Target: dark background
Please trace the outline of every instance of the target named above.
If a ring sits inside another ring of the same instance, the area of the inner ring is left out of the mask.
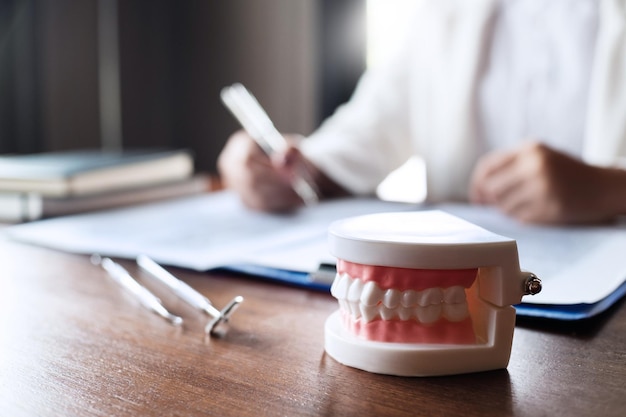
[[[123,148],[146,146],[186,147],[195,151],[197,170],[214,172],[216,158],[226,139],[238,126],[219,100],[219,91],[223,86],[239,81],[253,91],[281,131],[308,134],[350,94],[365,65],[365,0],[0,0],[0,154],[36,152],[80,148],[108,146],[103,133],[100,76],[104,67],[119,69],[119,109],[121,131],[117,137]],[[112,45],[118,50],[117,64],[101,52]]]

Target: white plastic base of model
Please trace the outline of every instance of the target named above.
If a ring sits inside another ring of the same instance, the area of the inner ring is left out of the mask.
[[[475,345],[390,343],[364,340],[353,335],[342,325],[341,311],[334,312],[325,322],[325,350],[333,358],[344,365],[374,373],[402,376],[431,376],[460,374],[506,368],[510,357],[515,319],[515,309],[511,307],[496,308],[485,306],[479,309],[479,317],[472,317],[481,327],[475,331],[478,335],[483,334],[484,340],[479,340]]]

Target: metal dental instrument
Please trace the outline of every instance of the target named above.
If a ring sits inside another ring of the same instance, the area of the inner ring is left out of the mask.
[[[265,111],[254,96],[240,83],[236,83],[231,86],[223,88],[221,92],[221,98],[223,103],[231,112],[247,132],[257,143],[265,153],[269,156],[277,152],[282,152],[287,148],[288,144],[282,134],[278,131]],[[313,205],[319,201],[318,193],[312,180],[304,167],[300,167],[292,182],[292,187],[306,205]]]
[[[142,305],[152,311],[158,314],[167,320],[172,324],[179,327],[183,322],[182,318],[171,313],[162,305],[160,299],[153,294],[150,290],[143,286],[132,277],[125,268],[106,257],[102,258],[98,255],[92,255],[91,262],[96,265],[101,265],[108,273],[111,278],[135,296]]]
[[[192,306],[203,311],[213,319],[206,325],[205,330],[207,334],[212,334],[219,324],[226,323],[234,311],[243,300],[243,297],[238,296],[229,302],[225,308],[220,311],[213,306],[210,300],[191,287],[183,281],[178,279],[146,255],[141,255],[137,257],[137,264],[145,271],[165,285],[183,300]]]
[[[241,303],[244,300],[242,296],[235,296],[220,312],[220,316],[213,319],[205,326],[205,334],[213,334],[219,324],[227,323],[231,316]]]

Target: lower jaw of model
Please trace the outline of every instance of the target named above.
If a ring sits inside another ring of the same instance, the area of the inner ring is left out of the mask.
[[[466,289],[470,288],[476,279],[477,269],[441,270],[412,269],[364,265],[339,260],[337,266],[337,275],[331,288],[331,294],[338,300],[344,325],[354,335],[365,340],[400,343],[451,344],[475,344],[477,340],[475,335],[466,297]]]

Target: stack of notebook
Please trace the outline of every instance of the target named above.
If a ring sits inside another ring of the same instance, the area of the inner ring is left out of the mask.
[[[119,151],[81,150],[73,151],[5,156],[0,157],[0,222],[22,222],[57,216],[138,204],[205,192],[208,187],[208,179],[194,174],[193,157],[188,150],[131,150]]]

